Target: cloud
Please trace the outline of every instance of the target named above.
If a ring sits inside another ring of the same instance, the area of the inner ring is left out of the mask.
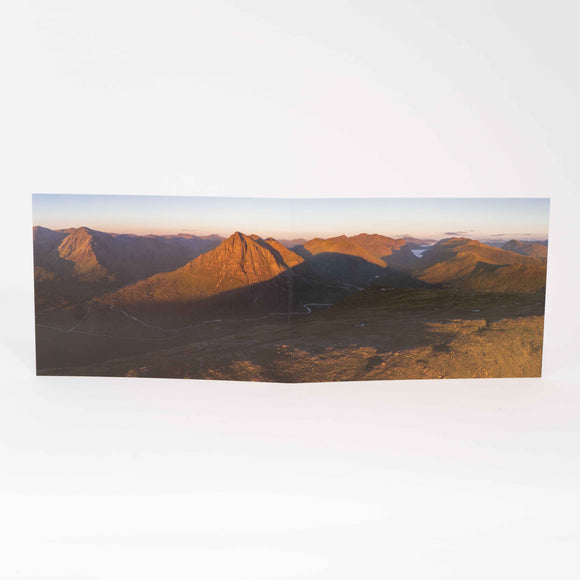
[[[444,236],[445,235],[452,236],[464,236],[471,233],[475,232],[475,230],[473,229],[468,229],[470,230],[465,230],[453,232],[445,232]]]
[[[509,236],[513,237],[522,236],[531,236],[535,234],[529,233],[501,233],[499,234],[492,234],[488,237],[504,237]]]

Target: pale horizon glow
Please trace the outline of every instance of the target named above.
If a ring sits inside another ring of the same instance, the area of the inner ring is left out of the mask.
[[[45,194],[34,194],[33,199],[33,224],[56,230],[84,226],[100,231],[141,235],[184,233],[198,235],[218,234],[227,237],[236,231],[267,237],[296,238],[330,237],[363,233],[400,237],[409,236],[435,240],[457,236],[478,239],[499,239],[539,240],[548,238],[549,198],[257,198],[164,196]]]

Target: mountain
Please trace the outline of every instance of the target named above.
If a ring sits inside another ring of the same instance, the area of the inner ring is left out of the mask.
[[[41,226],[34,226],[33,229],[33,241],[35,245],[57,245],[65,238],[67,234],[59,231],[55,231],[45,227]]]
[[[422,239],[411,236],[405,236],[399,239],[404,240],[408,246],[412,249],[418,249],[424,246],[429,246],[434,244],[438,240],[428,239]]]
[[[280,238],[279,237],[278,242],[284,246],[289,249],[292,249],[297,246],[305,244],[307,241],[306,239],[302,238],[288,239],[284,239]]]
[[[294,250],[308,256],[313,256],[332,253],[358,257],[363,259],[369,263],[385,268],[392,263],[400,265],[407,261],[411,263],[415,263],[415,258],[406,244],[405,240],[391,238],[383,235],[362,233],[355,236],[348,237],[344,235],[326,239],[316,238],[307,242]]]
[[[216,247],[220,241],[212,238],[205,239],[189,235],[167,236],[139,236],[128,234],[110,234],[85,227],[73,228],[68,230],[56,231],[37,226],[33,231],[34,243],[35,265],[43,275],[38,280],[46,279],[45,270],[58,278],[87,282],[124,283],[146,277],[161,271],[172,270],[183,265],[200,254]]]
[[[381,259],[370,251],[364,248],[353,239],[343,235],[327,239],[319,238],[315,238],[309,241],[299,248],[295,248],[295,251],[303,256],[311,257],[321,254],[339,254],[361,258],[367,262],[382,267],[386,265]]]
[[[275,239],[271,237],[265,240],[265,243],[274,251],[279,253],[282,259],[288,268],[293,268],[300,264],[305,260],[297,254],[289,249],[280,242]]]
[[[494,238],[483,238],[479,240],[485,244],[491,246],[501,248],[509,241],[504,238],[502,239]],[[528,244],[536,244],[541,245],[547,247],[548,245],[548,240],[528,240],[524,241],[520,240],[516,240]]]
[[[387,266],[395,267],[404,269],[416,263],[416,258],[412,252],[408,243],[403,239],[395,239],[390,237],[377,234],[370,234],[362,233],[349,239],[380,260]]]
[[[250,236],[236,232],[214,249],[194,259],[182,267],[170,272],[160,273],[121,289],[107,296],[105,301],[117,304],[123,304],[138,307],[160,304],[183,304],[263,283],[271,282],[292,268],[303,262],[302,258],[273,239],[264,240],[257,236]]]
[[[33,248],[34,262],[36,267],[42,267],[46,269],[47,263],[47,258],[51,252],[54,252],[59,245],[67,236],[67,234],[62,232],[56,231],[40,226],[35,226],[33,229]]]
[[[344,235],[326,239],[318,238],[309,241],[303,245],[295,247],[294,251],[304,258],[313,273],[328,281],[338,281],[344,284],[364,287],[379,279],[398,277],[404,277],[397,284],[404,282],[408,278],[407,273],[414,268],[418,260],[404,241],[376,234],[364,234],[348,237]]]
[[[546,245],[530,242],[522,242],[514,239],[503,244],[502,249],[514,252],[526,256],[537,258],[547,259],[547,249]]]
[[[215,234],[199,236],[193,234],[183,233],[179,233],[177,234],[150,234],[144,237],[156,239],[164,239],[182,242],[186,244],[191,243],[199,243],[200,241],[209,242],[214,242],[218,245],[225,239],[222,235]]]
[[[384,260],[386,256],[392,255],[394,251],[398,250],[405,245],[405,240],[396,240],[389,237],[376,234],[370,234],[362,233],[351,237],[349,239],[372,254],[376,257]]]
[[[546,272],[546,260],[525,256],[506,250],[490,246],[468,238],[450,238],[441,241],[425,252],[414,275],[417,279],[432,285],[452,288],[516,293],[521,292],[535,292],[545,288]]]
[[[84,227],[80,227],[71,232],[58,247],[58,258],[64,261],[63,266],[69,266],[69,273],[79,279],[90,281],[113,279],[115,267],[115,258],[113,247],[112,236]]]

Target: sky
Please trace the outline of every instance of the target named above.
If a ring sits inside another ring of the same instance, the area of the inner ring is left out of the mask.
[[[33,224],[53,229],[85,226],[105,232],[143,234],[166,234],[187,233],[199,235],[219,234],[226,237],[237,231],[262,237],[295,238],[330,237],[343,234],[374,233],[396,237],[410,236],[431,239],[460,236],[478,239],[548,239],[549,199],[544,198],[259,198],[113,195],[36,194],[33,198]]]

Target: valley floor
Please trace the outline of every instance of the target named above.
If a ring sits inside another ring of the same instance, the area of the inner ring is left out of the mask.
[[[362,291],[328,308],[303,308],[293,316],[272,315],[248,320],[214,320],[175,332],[148,327],[124,314],[112,312],[96,321],[87,315],[85,320],[41,319],[37,326],[38,374],[116,376],[136,376],[281,382],[306,382],[397,379],[515,377],[540,376],[541,370],[544,300],[543,294],[516,295],[467,291],[376,287]]]

